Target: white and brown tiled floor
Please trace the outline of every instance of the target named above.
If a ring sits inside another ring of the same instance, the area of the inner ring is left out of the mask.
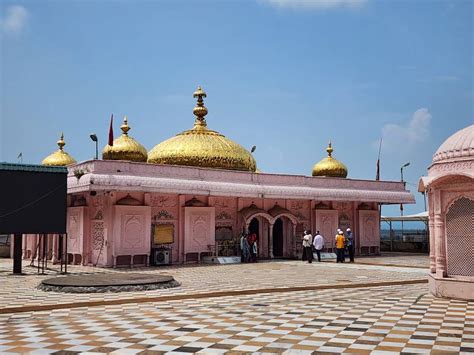
[[[230,291],[251,288],[252,294],[195,298],[206,286],[190,287],[191,280],[182,278],[183,288],[175,290],[181,298],[173,300],[160,299],[156,293],[153,299],[137,298],[137,302],[120,303],[120,298],[129,299],[135,297],[132,293],[115,294],[113,303],[106,296],[74,295],[78,302],[102,296],[103,305],[78,307],[61,304],[60,295],[43,297],[37,306],[49,306],[35,312],[25,308],[39,290],[28,289],[23,298],[17,296],[15,312],[9,313],[4,307],[0,315],[0,354],[19,353],[43,354],[47,353],[66,354],[86,353],[143,354],[207,354],[284,353],[288,354],[349,353],[385,354],[396,353],[474,353],[474,302],[438,299],[428,294],[427,283],[409,284],[410,280],[417,281],[426,277],[426,271],[414,268],[410,273],[407,267],[394,268],[378,263],[378,274],[368,265],[305,264],[290,261],[279,263],[261,263],[248,270],[246,264],[231,267],[185,268],[167,269],[172,275],[178,270],[187,270],[201,282],[218,276],[223,269],[230,274],[237,272],[241,279],[232,288],[230,283],[223,282],[224,289]],[[281,288],[285,277],[288,287],[304,284],[304,277],[294,276],[309,273],[320,276],[321,281],[335,280],[333,284],[322,282],[324,289],[318,289],[317,277],[306,282],[315,289],[287,292],[283,289],[268,291],[270,284]],[[391,286],[371,286],[371,282],[384,280],[384,275],[393,275],[386,280],[396,280]],[[255,277],[260,278],[261,284],[249,282]],[[345,280],[358,280],[356,286]],[[277,264],[280,272],[271,272]],[[230,280],[238,279],[236,275],[229,275]],[[54,304],[53,300],[59,300],[59,307]],[[0,283],[8,276],[0,276]],[[211,293],[217,289],[206,289]],[[20,284],[21,278],[14,278]]]

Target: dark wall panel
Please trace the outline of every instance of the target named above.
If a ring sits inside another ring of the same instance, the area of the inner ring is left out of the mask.
[[[66,233],[66,227],[67,195],[67,173],[17,171],[0,170],[0,233],[5,234],[22,233],[24,234],[29,233],[33,234],[42,233]]]

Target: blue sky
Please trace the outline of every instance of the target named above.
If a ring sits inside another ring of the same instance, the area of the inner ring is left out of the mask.
[[[193,126],[193,92],[199,84],[207,91],[208,125],[247,147],[257,145],[256,158],[260,169],[266,172],[310,175],[314,164],[326,155],[325,149],[329,140],[333,142],[334,156],[346,164],[351,178],[374,179],[379,139],[382,135],[381,179],[400,180],[400,165],[411,162],[405,173],[408,186],[417,195],[418,205],[405,207],[406,214],[423,210],[422,197],[415,191],[418,178],[424,174],[437,147],[451,134],[474,122],[473,55],[473,1],[322,0],[154,1],[6,1],[1,2],[1,81],[0,161],[14,161],[22,151],[25,163],[38,163],[55,149],[58,136],[63,130],[67,144],[65,149],[79,161],[92,158],[95,148],[88,135],[97,132],[102,146],[106,143],[110,113],[115,115],[115,135],[119,133],[120,120],[127,114],[132,129],[130,134],[148,149],[177,133]],[[384,208],[384,214],[398,213],[398,207]]]

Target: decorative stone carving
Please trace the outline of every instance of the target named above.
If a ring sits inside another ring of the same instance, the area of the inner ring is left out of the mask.
[[[123,230],[122,228],[123,245],[124,247],[131,250],[139,248],[143,246],[144,238],[143,240],[144,228],[143,229],[144,221],[144,215],[122,215],[122,222]]]
[[[215,209],[212,207],[185,207],[185,243],[184,247],[186,253],[191,252],[208,252],[211,245],[215,245]]]
[[[104,244],[104,231],[103,222],[101,221],[94,221],[93,223],[92,221],[91,240],[91,246],[92,250],[96,251],[100,251],[103,248]]]
[[[167,208],[172,207],[176,207],[178,203],[177,198],[177,197],[173,195],[174,196],[159,195],[153,194],[151,197],[151,206],[156,207],[165,207]]]
[[[315,210],[316,230],[319,230],[324,239],[326,248],[333,248],[335,243],[334,238],[335,234],[338,227],[338,211],[334,210],[319,210]]]
[[[360,246],[363,247],[371,246],[380,247],[379,219],[379,212],[370,210],[359,210],[359,238]]]
[[[158,213],[154,214],[153,220],[155,221],[162,220],[174,220],[175,218],[172,214],[165,210],[160,210]]]

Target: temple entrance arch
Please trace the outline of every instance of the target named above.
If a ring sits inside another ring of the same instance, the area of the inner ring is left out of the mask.
[[[281,218],[278,218],[275,222],[273,226],[273,256],[276,257],[283,257],[283,240],[284,236],[283,229],[283,222]]]
[[[257,238],[257,242],[259,239],[260,224],[258,218],[253,218],[250,223],[248,229],[249,234],[256,234]]]

